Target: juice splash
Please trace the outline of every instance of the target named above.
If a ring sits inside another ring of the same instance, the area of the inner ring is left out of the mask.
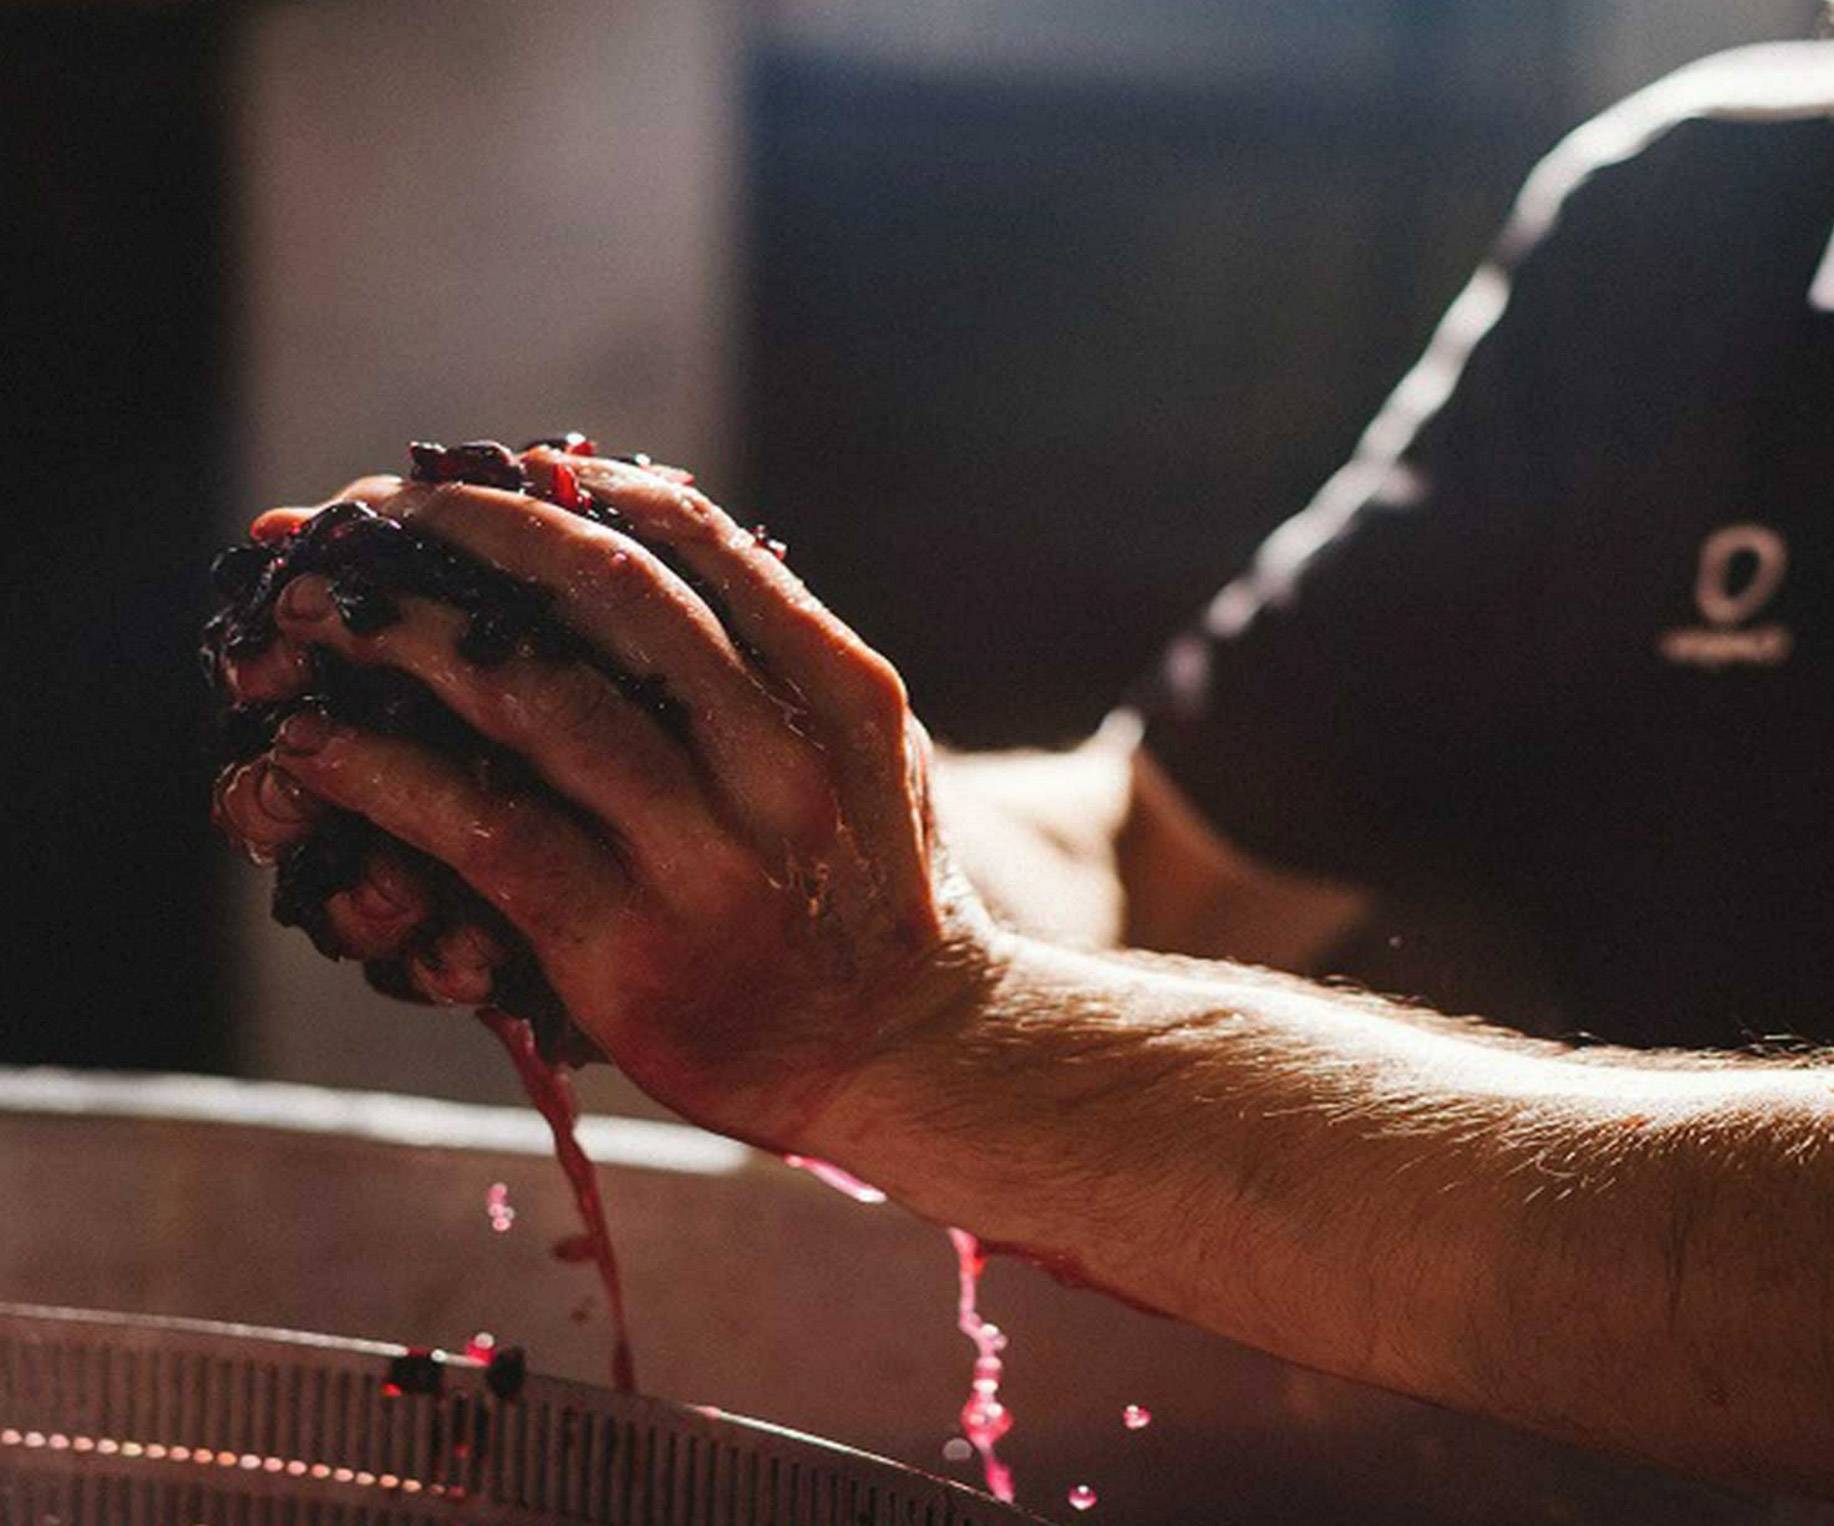
[[[868,1205],[883,1204],[886,1200],[885,1193],[827,1161],[795,1154],[787,1154],[781,1157],[787,1165],[807,1172],[828,1186],[857,1202]]]
[[[583,1235],[604,1287],[613,1332],[612,1387],[619,1392],[635,1391],[634,1359],[628,1337],[619,1271],[606,1224],[596,1175],[575,1134],[579,1106],[566,1074],[540,1057],[530,1024],[496,1008],[483,1008],[477,1014],[507,1051],[530,1101],[549,1125],[560,1165],[569,1182],[583,1227]]]
[[[1000,1501],[1010,1503],[1015,1498],[1011,1468],[997,1456],[997,1444],[1012,1428],[1013,1418],[998,1396],[1003,1367],[1002,1353],[1008,1340],[997,1326],[983,1319],[977,1309],[978,1287],[986,1263],[979,1241],[969,1232],[951,1227],[948,1233],[958,1259],[959,1289],[957,1311],[957,1326],[976,1348],[970,1391],[959,1416],[963,1432],[981,1458],[987,1491]]]

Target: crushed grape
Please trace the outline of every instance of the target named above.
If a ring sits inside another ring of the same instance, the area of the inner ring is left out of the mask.
[[[309,692],[280,703],[237,703],[227,684],[226,663],[259,657],[277,639],[276,607],[289,582],[307,572],[327,577],[336,614],[353,634],[372,637],[400,620],[402,597],[432,598],[456,607],[466,616],[456,651],[474,665],[489,667],[524,652],[541,659],[584,661],[598,668],[623,695],[680,735],[687,715],[658,675],[630,672],[588,646],[555,615],[551,592],[468,557],[354,500],[328,505],[276,543],[241,543],[219,553],[211,568],[212,585],[226,602],[204,627],[201,661],[222,702],[217,744],[219,762],[247,761],[267,752],[285,719],[307,705],[363,730],[413,739],[456,760],[493,786],[540,790],[524,765],[449,711],[424,685],[394,668],[355,665],[322,648],[311,650]],[[281,854],[272,907],[277,922],[302,928],[323,953],[339,956],[324,903],[360,882],[371,859],[386,858],[408,867],[432,893],[432,909],[402,957],[366,964],[369,983],[393,997],[423,1001],[408,972],[413,958],[430,959],[442,935],[461,925],[479,926],[510,952],[496,975],[493,999],[531,1022],[544,1057],[588,1058],[595,1049],[573,1028],[519,934],[450,871],[352,814],[328,811],[313,837]],[[495,441],[475,441],[453,446],[416,441],[410,448],[414,481],[465,483],[533,493],[538,487],[512,451]],[[570,467],[553,465],[545,495],[562,507],[629,535],[633,529],[625,515],[592,499]],[[572,455],[591,455],[597,448],[584,434],[569,432],[540,442]]]
[[[542,437],[526,442],[523,447],[525,451],[545,446],[570,454],[596,456],[600,454],[597,444],[579,431],[569,431],[561,435]]]
[[[413,442],[409,448],[412,464],[410,478],[415,481],[436,483],[459,482],[514,491],[527,491],[529,486],[527,474],[518,459],[506,446],[494,441],[474,441],[450,447],[428,442]]]
[[[518,1346],[497,1346],[491,1352],[484,1379],[487,1388],[498,1399],[508,1401],[518,1398],[526,1382],[527,1372],[527,1359],[524,1350]]]
[[[438,1396],[443,1390],[443,1365],[431,1351],[425,1348],[411,1348],[406,1352],[390,1360],[382,1390],[385,1397],[400,1397],[404,1395]]]

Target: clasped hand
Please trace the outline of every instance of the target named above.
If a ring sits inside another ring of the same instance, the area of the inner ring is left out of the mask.
[[[463,615],[436,600],[403,597],[400,620],[371,635],[354,635],[340,619],[324,577],[303,574],[288,585],[276,611],[281,638],[259,656],[225,663],[237,699],[269,702],[309,691],[314,650],[411,674],[472,728],[525,760],[539,786],[512,792],[411,739],[369,733],[309,708],[290,717],[267,754],[228,769],[217,782],[217,819],[259,859],[307,837],[327,806],[352,812],[450,867],[525,938],[575,1024],[654,1097],[702,1124],[782,1150],[804,1143],[835,1090],[874,1054],[971,1006],[993,963],[986,916],[941,854],[930,806],[930,748],[894,668],[814,598],[774,551],[672,471],[534,448],[521,459],[539,490],[563,462],[586,492],[623,514],[637,539],[528,495],[484,487],[364,478],[340,494],[552,593],[554,616],[625,672],[661,682],[681,723],[666,727],[591,664],[519,651],[487,668],[458,654]],[[504,949],[486,928],[463,925],[412,957],[427,898],[410,865],[378,853],[358,884],[331,897],[325,917],[340,951],[366,961],[406,956],[413,985],[437,1002],[484,1004]],[[278,540],[313,512],[288,508],[256,520],[256,539]],[[666,547],[711,596],[705,599],[646,547]]]

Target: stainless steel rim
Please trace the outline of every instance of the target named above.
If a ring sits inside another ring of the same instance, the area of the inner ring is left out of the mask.
[[[803,1526],[990,1526],[1037,1519],[962,1486],[888,1460],[759,1421],[531,1374],[510,1399],[491,1392],[485,1366],[464,1356],[432,1353],[439,1393],[389,1393],[391,1365],[410,1352],[386,1343],[178,1318],[0,1303],[0,1521],[297,1521],[588,1521],[613,1526]]]

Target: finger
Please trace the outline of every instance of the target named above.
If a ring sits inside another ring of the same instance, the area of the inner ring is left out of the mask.
[[[843,733],[857,725],[861,712],[891,699],[901,716],[906,697],[895,670],[814,596],[761,535],[741,526],[703,494],[678,487],[644,468],[597,458],[566,458],[585,489],[629,518],[639,537],[668,547],[719,597],[736,634],[780,677],[788,681],[818,719],[827,721],[830,732]],[[561,460],[549,451],[532,451],[527,466],[538,481]]]
[[[411,486],[377,507],[488,563],[553,591],[556,614],[564,623],[637,677],[660,675],[680,707],[698,752],[727,802],[742,806],[746,818],[793,840],[811,829],[813,815],[830,809],[806,745],[784,726],[781,711],[704,601],[637,541],[543,501],[494,489],[445,484]]]
[[[266,755],[224,770],[218,777],[213,792],[213,817],[221,828],[238,840],[249,857],[257,863],[271,864],[281,850],[307,837],[324,809],[302,786],[297,778]]]
[[[600,455],[600,447],[585,435],[570,431],[563,435],[549,437],[532,442],[524,447],[518,459],[526,466],[535,452],[546,451],[549,458],[594,457]],[[646,452],[614,455],[609,459],[625,461],[681,485],[690,485],[696,480],[694,473],[681,467],[654,461]],[[565,501],[548,493],[552,501]]]
[[[457,764],[412,741],[357,731],[311,709],[290,716],[277,738],[277,752],[286,767],[315,796],[367,818],[376,827],[444,862],[529,939],[545,968],[553,958],[565,969],[612,923],[621,903],[625,875],[613,854],[560,808],[533,797],[505,795],[490,791]]]
[[[297,643],[328,648],[358,666],[386,665],[413,675],[478,732],[518,753],[554,789],[613,828],[644,873],[657,877],[685,854],[721,854],[731,850],[679,749],[644,710],[620,694],[610,679],[583,663],[553,661],[519,652],[485,669],[466,661],[456,649],[467,618],[452,607],[412,595],[398,598],[399,619],[379,632],[356,636],[338,618],[326,579],[309,573],[291,582],[276,611],[281,626]]]
[[[222,677],[235,702],[242,704],[269,703],[303,692],[312,683],[312,670],[306,653],[296,644],[282,638],[273,641],[258,653],[246,656],[226,654],[221,659]]]
[[[408,963],[409,975],[417,989],[435,1003],[450,1005],[483,1005],[491,999],[497,965],[506,957],[501,945],[482,929],[469,925],[452,930],[440,938],[431,949],[418,954]]]
[[[905,688],[896,668],[816,599],[762,537],[742,527],[703,494],[673,485],[640,468],[595,457],[567,460],[588,492],[627,516],[639,537],[668,547],[719,599],[734,634],[795,692],[833,760],[843,805],[858,832],[869,836],[891,883],[923,884],[905,874],[927,860],[922,831],[911,831],[913,775],[922,769],[923,743],[912,725]],[[527,462],[537,479],[555,463],[552,452],[534,451]]]
[[[265,544],[280,540],[297,529],[329,503],[354,501],[373,505],[401,489],[402,478],[394,475],[380,474],[356,478],[337,494],[315,506],[307,507],[292,506],[272,508],[257,516],[250,528],[251,537],[258,542]]]
[[[250,526],[251,539],[263,544],[269,544],[280,540],[300,527],[316,513],[316,509],[283,507],[270,509],[259,515]]]
[[[374,854],[365,866],[364,879],[350,889],[337,892],[325,901],[325,915],[341,949],[351,957],[368,961],[394,956],[407,946],[431,911],[431,900],[424,887],[393,857]]]

